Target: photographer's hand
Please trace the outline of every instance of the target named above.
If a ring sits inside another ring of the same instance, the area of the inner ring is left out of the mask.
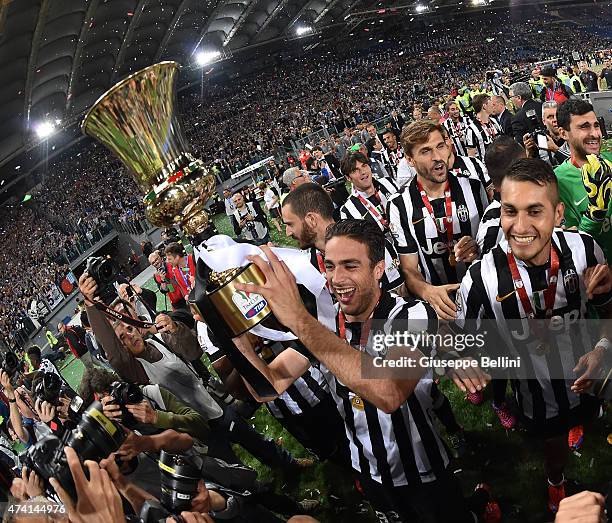
[[[44,494],[43,486],[43,482],[34,471],[28,471],[25,466],[22,469],[22,480],[24,484],[27,494],[29,498],[33,498]]]
[[[3,388],[9,400],[15,399],[14,389],[10,381],[9,375],[4,371],[0,371],[0,384]]]
[[[90,306],[94,301],[96,293],[98,289],[95,279],[90,276],[87,272],[84,272],[79,279],[79,289],[85,300]]]
[[[117,454],[122,460],[127,461],[132,459],[142,452],[151,450],[150,446],[148,445],[150,437],[139,435],[133,432],[129,432],[128,436],[117,452]]]
[[[145,501],[150,499],[155,500],[154,496],[141,488],[130,482],[121,472],[118,465],[115,460],[117,453],[112,453],[109,457],[100,461],[100,467],[107,471],[111,480],[121,494],[130,504],[136,514],[139,514]]]
[[[121,498],[116,488],[111,481],[107,471],[100,468],[98,464],[89,460],[85,462],[89,472],[89,481],[86,476],[75,451],[69,447],[65,447],[64,451],[66,456],[68,465],[74,481],[76,492],[76,503],[60,485],[56,478],[51,478],[50,482],[67,510],[69,519],[72,523],[96,523],[121,522],[126,521],[122,506]]]
[[[538,150],[537,145],[533,139],[530,133],[526,133],[523,137],[523,141],[525,149],[526,149],[527,157],[532,158],[538,158]]]
[[[214,521],[209,515],[201,513],[193,512],[182,512],[180,515],[183,519],[185,523],[214,523]],[[166,519],[166,523],[176,523],[176,519],[172,516]]]
[[[156,410],[152,408],[149,402],[145,398],[143,401],[137,404],[130,404],[126,405],[126,409],[133,415],[136,420],[142,423],[147,424],[155,425],[158,420],[158,415]]]
[[[71,399],[65,396],[61,396],[59,400],[60,404],[57,406],[56,411],[59,418],[62,422],[68,418],[70,405],[71,403]]]
[[[113,398],[107,395],[102,398],[101,401],[103,408],[103,414],[107,417],[112,420],[121,421],[122,414],[120,406],[115,403]]]
[[[46,401],[42,401],[38,398],[35,402],[34,408],[39,417],[42,422],[47,424],[51,422],[55,418],[56,414],[56,408],[50,403]]]
[[[178,329],[176,324],[171,317],[165,314],[159,314],[155,319],[155,325],[159,333],[163,333],[174,334]]]

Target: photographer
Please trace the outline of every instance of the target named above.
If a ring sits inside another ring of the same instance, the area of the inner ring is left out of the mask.
[[[558,105],[556,101],[547,101],[542,106],[542,119],[545,127],[538,126],[534,118],[535,131],[524,135],[523,140],[527,153],[529,157],[538,157],[554,167],[562,163],[569,158],[569,148],[565,141],[560,135],[556,117]]]
[[[122,421],[121,414],[126,411],[140,424],[149,425],[162,430],[171,429],[178,432],[184,433],[205,443],[209,441],[210,431],[207,423],[200,414],[180,401],[167,389],[158,385],[148,385],[138,387],[143,397],[140,402],[134,404],[130,403],[122,404],[127,398],[114,398],[114,391],[113,384],[120,384],[121,380],[115,373],[100,369],[89,369],[84,373],[80,387],[80,395],[88,401],[99,397],[104,407],[104,414],[111,419]]]
[[[35,439],[34,433],[32,429],[32,424],[26,424],[23,419],[19,408],[18,408],[15,391],[11,383],[11,378],[3,369],[0,373],[0,383],[8,400],[10,415],[10,421],[13,430],[16,435],[23,444],[28,447],[34,443]]]
[[[154,267],[156,271],[154,275],[154,279],[160,292],[166,297],[167,296],[170,300],[173,310],[182,309],[188,309],[186,301],[174,276],[173,270],[171,265],[164,261],[159,251],[155,251],[148,256],[149,263]]]
[[[135,284],[121,283],[118,287],[118,292],[119,298],[128,303],[135,309],[139,316],[155,316],[157,305],[157,297],[156,293],[147,289],[144,289]]]
[[[291,455],[257,432],[230,407],[221,408],[203,385],[195,372],[183,359],[190,361],[203,354],[194,333],[181,322],[174,322],[169,316],[162,314],[155,319],[156,327],[151,329],[159,333],[161,337],[149,335],[145,341],[144,335],[150,333],[119,321],[114,322],[112,326],[101,311],[93,305],[98,284],[85,272],[79,280],[79,286],[87,305],[87,313],[94,332],[104,348],[110,363],[122,379],[130,383],[143,384],[158,384],[164,386],[211,424],[212,428],[230,440],[241,445],[268,466],[290,469],[312,464],[302,460],[294,459]],[[116,310],[135,319],[134,310],[123,301],[114,306]]]
[[[260,245],[268,243],[270,239],[267,220],[265,215],[257,202],[250,202],[246,203],[242,194],[238,192],[232,198],[236,208],[234,215],[238,224],[233,228],[236,236],[242,235],[244,239],[256,245]]]

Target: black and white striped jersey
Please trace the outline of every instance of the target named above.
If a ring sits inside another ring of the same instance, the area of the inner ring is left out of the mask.
[[[393,238],[386,223],[388,221],[386,213],[387,205],[391,197],[397,193],[397,188],[391,179],[385,178],[377,180],[373,179],[373,185],[377,192],[369,196],[354,189],[344,205],[340,208],[340,215],[343,219],[348,218],[363,219],[377,223],[386,236],[385,263],[385,272],[381,281],[383,289],[392,290],[402,285],[404,281],[403,275],[399,267],[399,258],[393,242]]]
[[[315,366],[311,365],[308,370],[281,394],[273,400],[266,403],[271,413],[278,418],[282,418],[300,414],[317,405],[324,399],[329,396],[329,388],[321,371]],[[224,356],[223,352],[219,349],[211,339],[209,330],[205,323],[198,322],[197,327],[198,340],[201,347],[213,363]],[[282,344],[270,342],[270,345],[265,346],[259,351],[260,357],[269,363],[282,349]]]
[[[397,149],[393,150],[386,148],[382,151],[377,159],[382,161],[389,176],[392,180],[397,180],[397,174],[398,168],[400,161],[404,156],[404,152],[400,144],[398,142]]]
[[[388,213],[391,229],[399,255],[419,255],[419,266],[425,280],[434,285],[439,285],[460,282],[467,269],[465,262],[457,262],[454,266],[449,263],[449,254],[445,220],[445,197],[430,199],[436,221],[435,223],[424,204],[415,179],[389,202]],[[463,235],[475,238],[480,220],[488,203],[487,195],[484,187],[479,180],[448,176],[452,201],[453,231],[453,246]]]
[[[487,124],[482,123],[476,116],[470,123],[466,131],[466,148],[475,148],[478,157],[484,160],[486,148],[491,144],[496,137],[503,133],[501,126],[494,117],[490,117]]]
[[[455,155],[455,160],[452,166],[449,167],[449,173],[459,177],[465,177],[480,180],[486,189],[491,184],[491,180],[488,174],[488,171],[484,163],[480,159],[473,157]]]
[[[323,400],[329,396],[329,388],[324,376],[320,369],[315,365],[311,365],[307,371],[290,385],[283,393],[273,400],[266,403],[266,405],[274,417],[279,418],[284,418],[305,413],[311,408],[316,406]],[[283,346],[279,343],[271,343],[260,351],[260,357],[269,364],[283,349]]]
[[[349,444],[352,465],[355,470],[386,486],[416,485],[434,481],[439,473],[445,469],[448,463],[448,457],[444,446],[431,420],[432,410],[431,388],[433,383],[431,379],[421,379],[413,393],[394,413],[387,414],[361,398],[343,384],[322,364],[321,369],[329,383],[331,394],[344,421]],[[438,323],[437,316],[430,304],[415,300],[409,302],[383,291],[373,315],[374,319],[389,320],[409,331],[437,333]],[[362,322],[345,324],[347,342],[359,346],[362,334]],[[373,327],[365,350],[373,356],[381,356],[372,349],[371,338],[375,332]]]
[[[467,156],[466,139],[466,132],[471,120],[466,116],[460,116],[458,121],[454,122],[450,117],[446,119],[442,122],[450,137],[454,145],[455,149],[456,155]]]
[[[457,312],[456,327],[474,333],[494,330],[495,342],[484,345],[484,351],[492,356],[520,357],[521,367],[509,369],[517,402],[524,415],[538,423],[566,414],[581,403],[581,396],[571,391],[570,387],[578,376],[573,370],[580,357],[593,349],[595,343],[600,337],[599,333],[590,333],[585,319],[587,301],[583,276],[585,268],[606,262],[602,250],[589,234],[556,229],[553,233],[553,243],[559,259],[559,269],[552,318],[546,322],[543,293],[550,281],[550,262],[543,266],[529,266],[517,259],[517,268],[536,316],[544,327],[545,338],[531,327],[515,286],[507,258],[508,245],[505,243],[494,248],[479,261],[473,263],[462,282],[456,298]],[[612,300],[612,293],[595,297],[594,304],[602,305]]]
[[[481,258],[498,244],[506,240],[502,229],[500,220],[501,214],[501,203],[495,198],[486,209],[479,225],[476,240],[480,250]]]

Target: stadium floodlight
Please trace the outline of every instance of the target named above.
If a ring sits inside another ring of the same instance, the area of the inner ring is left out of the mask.
[[[487,1],[485,0],[471,0],[472,7],[473,6],[480,6],[487,5]]]
[[[305,34],[313,32],[313,28],[309,26],[300,26],[296,28],[296,34],[299,36],[301,36]]]
[[[55,130],[55,125],[48,121],[45,121],[36,126],[35,131],[37,135],[40,139],[44,139],[50,136]]]
[[[220,51],[201,51],[196,54],[195,59],[198,66],[202,67],[212,62],[216,59],[221,56]]]
[[[421,4],[417,4],[419,5],[416,5],[415,9],[417,13],[421,13],[427,10],[427,7]]]

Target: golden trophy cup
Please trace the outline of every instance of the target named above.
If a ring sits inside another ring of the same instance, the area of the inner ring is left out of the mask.
[[[118,157],[133,177],[144,196],[145,215],[150,223],[159,227],[179,226],[195,245],[207,238],[205,233],[211,227],[204,206],[215,191],[215,179],[202,162],[191,154],[189,145],[182,132],[177,113],[175,84],[179,67],[178,62],[164,61],[147,67],[125,78],[104,93],[87,112],[82,124],[83,133],[96,139]],[[232,281],[263,283],[265,278],[257,266],[253,264],[217,273],[211,271],[199,260],[195,287],[190,296],[191,307],[200,314],[220,340],[224,350],[233,353],[232,360],[243,358],[230,340],[270,317],[268,322],[274,318],[265,299],[257,294],[247,296],[235,290]],[[270,391],[261,382],[259,389]]]
[[[196,238],[210,226],[204,206],[215,191],[215,178],[205,167],[202,161],[193,157],[177,116],[175,84],[179,67],[178,62],[164,61],[147,67],[125,78],[102,95],[88,111],[82,123],[82,132],[98,140],[119,158],[133,177],[144,196],[145,213],[149,222],[159,227],[179,226],[188,237]],[[244,310],[231,283],[234,277],[244,282],[262,283],[265,279],[257,267],[252,265],[223,273],[211,273],[207,282],[215,305],[226,319],[233,335],[237,336],[260,322],[270,314],[269,306],[255,303],[258,313],[252,315],[252,309]]]

